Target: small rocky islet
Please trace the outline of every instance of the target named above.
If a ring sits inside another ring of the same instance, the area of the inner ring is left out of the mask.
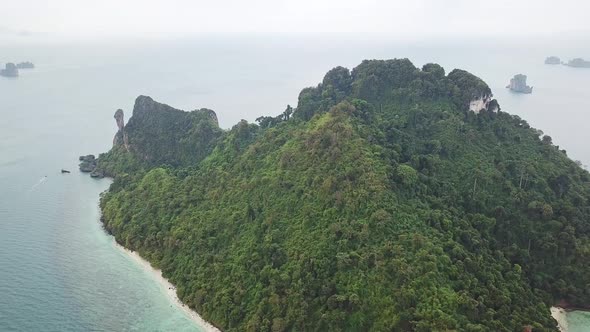
[[[529,86],[526,84],[527,76],[522,74],[516,74],[510,81],[509,85],[505,87],[508,88],[512,91],[517,93],[521,93],[528,94],[532,93],[533,87]]]
[[[544,63],[547,64],[552,65],[556,65],[561,64],[561,61],[559,57],[555,56],[550,56],[546,58]]]
[[[31,69],[35,68],[34,64],[31,62],[27,61],[25,62],[21,62],[16,64],[11,62],[5,64],[5,68],[4,69],[0,69],[0,76],[9,77],[18,77],[19,75],[19,69]]]
[[[18,77],[19,75],[19,71],[17,67],[14,63],[6,63],[5,66],[5,68],[0,70],[0,76],[9,77]]]
[[[590,68],[590,61],[588,61],[582,58],[575,58],[566,63],[563,64],[570,67],[579,68]]]
[[[590,61],[586,60],[583,58],[577,57],[579,58],[574,58],[570,60],[567,62],[562,62],[560,58],[556,56],[550,56],[546,58],[544,63],[550,65],[556,65],[561,64],[565,66],[576,68],[590,68]]]

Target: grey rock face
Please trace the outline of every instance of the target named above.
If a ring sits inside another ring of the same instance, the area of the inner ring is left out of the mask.
[[[510,84],[506,87],[513,91],[513,92],[529,94],[532,93],[533,88],[529,86],[526,84],[527,76],[522,74],[517,74],[510,80]]]
[[[124,113],[122,109],[119,109],[115,112],[114,117],[114,119],[115,117],[118,128],[118,130],[122,130],[124,127]]]
[[[113,146],[116,146],[120,145],[124,146],[127,151],[129,151],[129,146],[127,133],[125,130],[124,113],[122,109],[119,109],[115,112],[114,116],[118,129],[118,130],[114,137],[113,142]]]

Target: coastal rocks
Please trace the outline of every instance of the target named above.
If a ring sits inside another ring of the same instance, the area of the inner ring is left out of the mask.
[[[566,63],[563,64],[565,65],[577,68],[590,68],[590,61],[587,61],[582,58],[575,58]]]
[[[95,169],[95,170],[90,173],[90,176],[93,178],[103,178],[105,176],[103,172]]]
[[[550,56],[546,58],[544,63],[546,64],[553,65],[557,65],[561,63],[561,61],[559,57],[555,56]]]
[[[0,76],[9,77],[17,77],[19,76],[19,72],[17,66],[13,63],[6,63],[5,68],[0,70]]]
[[[98,159],[93,155],[87,155],[85,156],[80,156],[79,159],[81,162],[79,165],[80,172],[81,171],[86,173],[90,173],[90,176],[94,178],[102,178],[105,176],[103,172],[99,170],[97,170],[97,163]]]
[[[21,62],[16,65],[17,68],[20,69],[31,69],[35,68],[34,64],[32,62],[26,61],[25,62]]]
[[[80,162],[79,167],[80,171],[89,173],[90,172],[94,171],[96,167],[97,160],[94,155],[88,155],[84,156],[80,156],[79,159]]]
[[[527,76],[522,74],[517,74],[510,80],[510,84],[505,88],[509,88],[512,91],[518,93],[530,94],[531,93],[533,88],[531,87],[526,84]]]

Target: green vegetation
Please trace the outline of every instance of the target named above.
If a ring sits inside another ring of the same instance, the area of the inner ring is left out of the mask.
[[[130,152],[119,146],[99,158],[98,166],[115,176],[111,189],[101,199],[104,226],[124,246],[138,251],[177,285],[179,297],[214,324],[227,331],[520,331],[529,324],[536,331],[557,331],[548,307],[561,300],[576,306],[590,305],[589,174],[519,117],[499,111],[469,112],[469,100],[492,94],[485,82],[460,69],[445,75],[444,68],[432,63],[419,69],[407,60],[366,61],[351,71],[341,67],[329,71],[320,85],[302,90],[297,106],[276,117],[260,117],[260,126],[242,121],[225,133],[207,121],[179,122],[153,107],[149,122],[136,121],[138,104],[128,125]]]

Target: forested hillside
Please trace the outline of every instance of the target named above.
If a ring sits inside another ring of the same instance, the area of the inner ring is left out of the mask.
[[[225,331],[521,331],[531,325],[534,331],[558,331],[548,308],[559,301],[574,306],[590,306],[590,176],[539,131],[520,118],[501,111],[488,86],[479,78],[459,69],[447,74],[441,66],[429,63],[421,69],[404,60],[365,61],[351,71],[340,66],[329,71],[318,86],[301,90],[298,105],[274,117],[261,116],[256,125],[242,121],[226,132],[218,128],[209,110],[183,113],[140,98],[125,130],[129,130],[129,150],[120,144],[99,157],[98,167],[114,177],[114,183],[101,200],[104,226],[124,246],[138,251],[177,285],[179,297],[208,320]]]

